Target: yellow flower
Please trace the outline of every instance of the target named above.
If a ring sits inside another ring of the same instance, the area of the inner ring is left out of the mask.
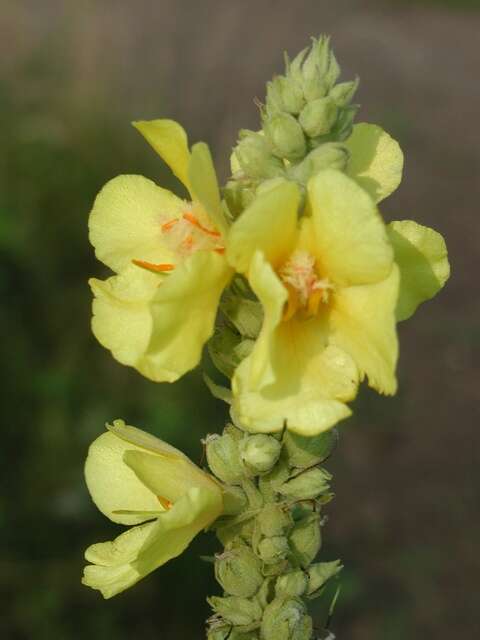
[[[247,274],[251,287],[263,305],[265,316],[261,332],[252,352],[237,368],[232,383],[234,397],[233,412],[246,428],[256,431],[278,431],[286,423],[289,429],[304,435],[313,435],[327,429],[351,413],[345,403],[354,397],[359,380],[367,375],[371,386],[383,393],[392,394],[396,390],[395,368],[398,350],[395,326],[395,309],[398,297],[399,273],[385,226],[370,196],[351,179],[338,171],[327,170],[314,177],[308,185],[307,214],[298,222],[299,192],[295,185],[285,182],[260,195],[231,228],[226,256],[236,269]]]
[[[109,430],[94,441],[90,448],[85,467],[86,482],[91,495],[99,510],[114,522],[133,526],[112,541],[91,545],[84,556],[90,564],[85,567],[82,583],[99,590],[105,598],[109,598],[128,588],[161,565],[182,553],[196,535],[219,517],[223,509],[222,491],[215,480],[195,465],[179,451],[153,436],[117,420]]]
[[[226,226],[215,173],[208,147],[203,143],[198,143],[189,151],[186,134],[178,123],[168,120],[133,123],[191,193],[191,201],[185,201],[138,174],[119,176],[107,183],[96,198],[89,220],[90,238],[98,258],[117,274],[104,281],[91,278],[90,285],[94,294],[92,329],[99,342],[111,351],[117,361],[134,367],[151,380],[173,382],[199,362],[203,345],[212,334],[219,298],[232,273],[224,257]]]

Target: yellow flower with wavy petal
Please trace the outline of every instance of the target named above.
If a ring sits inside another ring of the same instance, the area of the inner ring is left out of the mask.
[[[226,226],[216,177],[208,147],[203,143],[197,143],[189,151],[186,133],[180,125],[170,119],[133,123],[191,193],[191,201],[185,201],[140,175],[121,175],[107,183],[96,198],[89,220],[90,239],[97,257],[117,274],[104,281],[91,278],[90,285],[94,294],[92,328],[94,335],[121,363],[132,366],[151,380],[173,382],[199,362],[203,345],[212,334],[219,297],[233,273],[224,257]]]
[[[423,253],[414,248],[396,257],[404,230],[403,222],[387,229],[370,195],[353,179],[336,170],[325,170],[309,181],[305,215],[298,222],[299,190],[293,183],[284,182],[261,194],[233,225],[229,235],[227,257],[233,267],[247,276],[253,290],[263,305],[265,317],[260,334],[251,353],[239,364],[232,381],[233,398],[232,413],[244,427],[253,431],[276,432],[286,424],[288,428],[303,435],[314,435],[329,428],[352,413],[345,403],[355,396],[359,381],[367,376],[370,385],[381,393],[394,394],[397,384],[395,374],[398,351],[396,328],[398,301],[406,296],[399,290],[401,277],[404,288],[411,289],[412,271],[419,274],[433,254],[425,242]],[[413,293],[412,307],[436,292],[448,276],[445,266],[446,254],[439,250],[437,254],[442,265],[433,279]],[[377,183],[382,191],[382,173],[376,172]],[[392,242],[392,234],[397,234],[397,241]],[[384,185],[383,194],[391,187]]]
[[[151,435],[117,420],[108,431],[95,440],[90,448],[85,467],[86,482],[93,500],[101,512],[114,522],[133,526],[112,541],[91,545],[84,556],[90,564],[85,567],[82,583],[100,591],[105,598],[110,598],[131,586],[163,564],[182,553],[196,535],[217,519],[224,509],[222,491],[215,480],[195,465],[181,452]]]

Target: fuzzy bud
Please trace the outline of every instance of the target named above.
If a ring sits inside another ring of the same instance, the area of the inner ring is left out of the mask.
[[[207,461],[212,472],[221,480],[229,484],[240,484],[244,476],[244,470],[240,460],[239,449],[235,440],[231,434],[227,433],[221,436],[213,435],[207,437],[206,448]]]
[[[327,96],[310,102],[306,105],[300,114],[299,119],[299,123],[307,135],[312,138],[329,133],[336,120],[338,109],[334,101],[331,97]]]
[[[277,504],[266,504],[257,517],[257,521],[259,525],[262,534],[267,537],[282,535],[293,525],[292,519],[288,512],[283,509]]]
[[[289,537],[290,544],[293,554],[300,566],[306,569],[313,561],[320,549],[321,543],[320,516],[316,513],[312,513],[297,522]]]
[[[266,137],[271,147],[273,154],[282,159],[286,159],[290,161],[297,161],[303,158],[306,153],[306,140],[302,128],[295,118],[291,115],[286,113],[280,113],[270,118],[266,118],[263,125],[263,129]]]
[[[266,107],[268,115],[274,115],[281,112],[286,112],[295,115],[299,113],[304,106],[305,102],[301,85],[294,76],[289,74],[285,77],[279,75],[267,84]]]
[[[283,536],[275,536],[271,537],[267,537],[260,541],[257,552],[260,558],[267,564],[274,564],[284,559],[288,555],[290,550],[287,538]]]
[[[223,488],[223,515],[236,515],[244,510],[247,504],[247,497],[243,489],[237,486],[228,486]]]
[[[235,150],[235,154],[242,170],[246,176],[255,179],[266,179],[278,176],[283,173],[283,164],[280,159],[276,157],[270,152],[268,144],[264,136],[258,133],[252,132],[247,136],[240,140]]]
[[[336,430],[331,430],[312,437],[303,436],[287,431],[284,437],[284,450],[287,454],[289,463],[293,467],[302,468],[306,468],[322,462],[330,455],[337,442],[338,438]]]
[[[222,597],[214,596],[207,599],[213,610],[226,621],[235,626],[246,626],[251,625],[260,621],[262,617],[262,609],[257,601],[235,596]]]
[[[263,618],[261,628],[261,637],[265,640],[311,640],[312,634],[312,621],[306,610],[305,606],[300,599],[292,598],[279,598],[277,597],[266,607]]]
[[[332,88],[329,94],[330,98],[332,98],[336,105],[340,107],[344,107],[348,105],[351,101],[358,87],[359,83],[358,77],[356,80],[347,82],[340,83]]]
[[[290,166],[287,171],[288,176],[300,183],[306,185],[309,179],[321,171],[328,169],[334,169],[342,171],[346,168],[350,155],[344,144],[333,142],[327,142],[312,150],[300,164]]]
[[[248,598],[256,594],[263,582],[263,577],[261,571],[261,562],[257,557],[247,546],[240,545],[227,550],[216,558],[215,563],[215,575],[217,580],[223,588],[225,592],[234,596],[238,596]]]
[[[282,485],[278,490],[282,495],[300,500],[315,499],[329,488],[329,483],[332,475],[325,470],[318,467],[302,472],[297,476]]]
[[[241,445],[240,452],[241,458],[245,466],[255,475],[266,473],[270,471],[276,463],[279,457],[281,449],[281,444],[275,437],[264,434],[257,434],[252,436],[247,436]]]
[[[307,588],[307,575],[301,570],[295,570],[278,577],[275,587],[276,595],[281,596],[298,597],[302,596]]]
[[[308,580],[307,593],[310,598],[313,598],[329,579],[341,571],[342,566],[339,560],[330,562],[314,563],[308,570]]]
[[[244,632],[232,629],[231,625],[223,625],[221,626],[210,629],[207,636],[207,640],[257,640],[258,636],[255,631],[249,632]]]

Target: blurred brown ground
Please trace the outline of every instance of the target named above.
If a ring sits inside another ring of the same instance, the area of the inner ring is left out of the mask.
[[[212,146],[221,177],[227,177],[227,159],[240,127],[256,127],[259,118],[252,98],[264,96],[264,83],[282,68],[282,49],[294,54],[306,45],[310,36],[329,32],[345,78],[361,76],[359,99],[362,105],[358,120],[379,123],[400,141],[407,159],[402,187],[381,206],[386,219],[411,218],[435,228],[446,237],[451,256],[452,278],[438,299],[422,306],[413,319],[401,326],[400,392],[395,399],[379,398],[365,389],[356,404],[356,417],[343,425],[340,446],[332,462],[336,495],[325,532],[327,551],[341,556],[346,566],[344,596],[340,599],[334,626],[340,640],[375,640],[476,638],[480,632],[478,584],[480,561],[478,388],[480,345],[479,253],[480,229],[480,84],[478,79],[480,11],[463,9],[457,4],[339,0],[335,2],[291,0],[261,1],[115,0],[74,2],[2,0],[1,6],[0,85],[23,116],[15,125],[24,138],[46,134],[69,145],[84,113],[103,113],[117,139],[125,138],[154,174],[158,164],[127,124],[132,119],[168,116],[183,122],[192,140],[204,139]],[[0,618],[6,638],[65,638],[102,637],[105,630],[123,638],[199,638],[202,609],[189,627],[187,610],[179,621],[161,606],[167,590],[176,590],[175,602],[189,589],[188,563],[180,561],[162,574],[177,583],[166,585],[160,570],[143,592],[153,611],[140,604],[141,596],[126,593],[118,604],[102,603],[95,592],[72,590],[71,599],[54,610],[59,626],[32,626],[23,618],[33,615],[22,599],[22,581],[29,581],[29,601],[35,602],[37,572],[17,577],[4,548],[1,561],[13,577],[0,582],[11,606]],[[70,579],[78,580],[82,548],[79,541],[64,560]],[[109,155],[93,143],[81,152],[94,167],[97,154]],[[81,485],[81,459],[88,443],[83,440],[71,483]],[[127,619],[133,634],[124,632],[106,617]],[[55,513],[51,519],[58,538],[68,533]],[[76,273],[83,277],[99,267],[84,261]],[[39,211],[39,226],[50,225],[49,210]],[[95,520],[95,535],[106,537],[103,519]],[[205,420],[220,410],[213,402],[202,413]],[[85,496],[82,517],[96,518]],[[85,414],[94,413],[85,398],[76,411]],[[83,235],[86,217],[78,214],[74,221]],[[52,236],[51,253],[63,242],[61,236]],[[140,399],[149,383],[138,382],[136,392]],[[201,578],[193,602],[204,597]],[[5,461],[14,473],[13,447]],[[82,197],[93,199],[100,182]],[[100,431],[100,424],[90,427],[89,437]],[[88,319],[77,331],[89,332]],[[102,350],[97,362],[111,358]],[[117,171],[141,171],[131,165]],[[41,567],[53,560],[47,552]],[[10,163],[0,150],[0,163]]]

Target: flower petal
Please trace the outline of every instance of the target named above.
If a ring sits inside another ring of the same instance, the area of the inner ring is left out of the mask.
[[[94,502],[100,511],[112,521],[123,524],[137,524],[147,519],[137,515],[116,514],[115,511],[122,510],[155,511],[162,511],[162,507],[156,495],[139,480],[137,476],[123,461],[124,453],[129,450],[140,450],[136,446],[119,438],[112,433],[108,432],[98,437],[91,445],[85,465],[85,475],[87,486]]]
[[[198,143],[192,146],[191,156],[189,166],[189,177],[190,181],[192,198],[198,201],[202,204],[210,219],[218,231],[225,235],[228,229],[222,207],[217,178],[209,148],[205,143]]]
[[[296,240],[297,214],[300,198],[298,187],[292,182],[283,181],[281,184],[257,196],[253,202],[241,215],[232,226],[229,233],[227,244],[227,261],[241,273],[247,272],[255,251],[262,251],[268,261],[272,263],[275,267],[287,259],[293,248]]]
[[[353,126],[353,131],[350,137],[346,140],[345,144],[351,155],[347,168],[346,173],[357,181],[371,196],[375,202],[379,202],[395,191],[401,182],[404,161],[402,152],[397,142],[379,126],[366,123],[360,123]]]
[[[398,297],[399,283],[399,270],[395,264],[388,278],[376,284],[350,287],[342,289],[335,294],[330,319],[334,342],[351,356],[357,365],[362,376],[366,374],[369,379],[369,385],[381,393],[394,394],[397,386],[395,371],[398,354],[398,343],[396,329],[395,309]]]
[[[396,313],[398,320],[404,320],[410,317],[415,311],[419,304],[433,297],[444,285],[450,274],[450,268],[447,249],[444,238],[436,231],[410,220],[391,222],[387,228],[390,240],[393,246],[396,262],[400,269],[400,290]]]
[[[138,479],[156,495],[174,503],[192,487],[201,487],[216,492],[221,496],[221,490],[214,480],[186,457],[176,458],[170,456],[154,455],[141,451],[132,449],[125,452],[123,459],[126,465],[134,472]]]
[[[85,567],[83,583],[93,588],[100,590],[105,598],[109,598],[123,591],[160,566],[182,553],[196,535],[220,515],[223,507],[221,499],[215,492],[199,488],[193,488],[167,511],[161,514],[155,522],[136,527],[124,533],[113,541],[93,545],[86,551],[86,560],[96,564]]]
[[[152,319],[150,309],[150,302],[163,277],[133,265],[131,265],[119,275],[110,277],[105,281],[91,279],[89,283],[94,295],[92,306],[93,313],[92,322],[92,330],[96,338],[103,346],[111,351],[113,356],[122,364],[140,368],[144,354],[148,346],[152,333]]]
[[[318,174],[309,182],[308,191],[313,223],[315,255],[320,266],[321,275],[330,279],[333,283],[341,286],[377,282],[389,275],[393,261],[393,251],[389,242],[384,224],[374,204],[368,194],[352,180],[340,172],[333,170],[326,170]]]
[[[190,192],[190,186],[188,172],[190,157],[187,134],[181,125],[172,120],[166,119],[159,119],[150,121],[137,121],[132,123],[135,128],[139,131],[170,168],[174,174]]]
[[[265,314],[262,329],[251,354],[242,361],[235,373],[232,384],[234,398],[233,412],[247,430],[271,432],[281,430],[286,420],[288,428],[304,435],[313,435],[331,427],[339,420],[351,414],[344,402],[353,398],[356,391],[358,375],[354,364],[346,354],[335,348],[326,348],[328,338],[327,319],[321,316],[308,319],[293,319],[287,322],[282,321],[283,308],[287,298],[287,292],[261,253],[257,252],[253,258],[250,273],[250,284],[263,305]]]
[[[232,271],[222,256],[210,251],[198,251],[178,266],[156,291],[150,306],[153,321],[152,336],[144,357],[137,367],[144,375],[153,380],[173,382],[197,365],[200,359],[203,346],[213,333],[218,304],[222,292],[232,275]]]
[[[174,459],[182,459],[189,460],[189,458],[179,450],[153,435],[149,433],[130,425],[125,424],[124,420],[114,420],[112,425],[107,424],[106,426],[109,431],[126,442],[135,445],[135,448],[143,449],[158,455],[168,456]]]
[[[133,259],[157,263],[172,262],[173,254],[162,241],[162,223],[172,218],[178,217],[185,208],[185,202],[148,179],[138,175],[123,175],[110,180],[97,195],[89,220],[89,234],[90,240],[95,249],[96,257],[114,271],[119,272],[129,265]]]

